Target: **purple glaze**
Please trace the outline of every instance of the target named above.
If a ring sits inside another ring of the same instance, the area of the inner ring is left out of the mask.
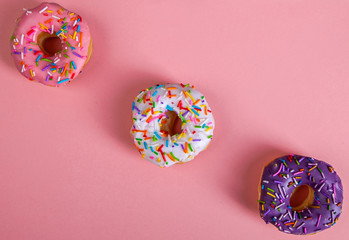
[[[330,227],[336,223],[342,211],[343,193],[343,188],[339,177],[331,165],[313,158],[296,155],[288,155],[276,159],[271,162],[264,168],[261,181],[261,188],[259,204],[260,214],[263,219],[266,223],[272,223],[281,231],[292,234],[302,235],[314,233],[321,231]],[[307,184],[314,189],[314,200],[311,206],[300,212],[296,212],[292,210],[289,203],[291,194],[296,187],[303,184]]]

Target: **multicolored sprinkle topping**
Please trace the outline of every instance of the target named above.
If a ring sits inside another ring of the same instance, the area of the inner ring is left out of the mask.
[[[131,133],[134,139],[134,143],[136,147],[142,155],[142,157],[162,167],[167,167],[177,163],[183,163],[191,160],[200,152],[205,149],[212,140],[214,127],[215,127],[214,120],[211,110],[204,96],[191,85],[175,84],[164,84],[154,86],[140,92],[132,104],[132,113],[133,125],[131,129]],[[182,133],[171,136],[160,128],[168,121],[166,111],[172,111],[176,113],[181,121]]]
[[[43,3],[31,10],[23,9],[26,11],[19,20],[16,28],[10,40],[11,44],[12,54],[18,69],[26,78],[33,81],[37,81],[46,85],[55,86],[65,85],[77,76],[82,69],[88,57],[91,38],[88,26],[79,15],[69,11],[54,3]],[[53,38],[59,38],[62,45],[62,49],[51,57],[39,47],[38,39],[43,33]]]
[[[332,226],[336,223],[342,211],[343,195],[343,188],[339,177],[332,166],[322,161],[317,160],[313,158],[296,155],[288,155],[276,159],[270,163],[264,168],[260,185],[260,200],[258,200],[261,217],[263,218],[266,223],[271,223],[276,226],[279,230],[288,233],[302,235],[319,232]],[[309,186],[314,190],[314,200],[311,206],[301,211],[293,211],[290,205],[290,197],[296,187],[305,184]]]

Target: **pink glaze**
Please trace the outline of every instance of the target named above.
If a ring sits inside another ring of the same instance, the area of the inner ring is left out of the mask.
[[[37,7],[26,11],[19,20],[16,28],[11,39],[11,48],[13,57],[17,68],[24,76],[30,80],[39,82],[46,85],[59,87],[57,86],[65,85],[77,76],[81,71],[87,59],[90,41],[91,39],[89,28],[85,21],[78,15],[63,8],[59,5],[54,3],[42,3]],[[41,32],[45,32],[56,35],[61,39],[63,47],[63,51],[52,56],[45,55],[37,44],[37,37]]]

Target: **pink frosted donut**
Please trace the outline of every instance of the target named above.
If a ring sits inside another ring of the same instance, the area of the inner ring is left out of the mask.
[[[92,43],[89,28],[85,21],[77,14],[67,10],[55,3],[41,3],[38,7],[28,10],[24,9],[25,13],[17,20],[17,25],[10,40],[12,53],[17,68],[24,76],[30,80],[39,82],[46,85],[59,87],[58,86],[65,85],[76,77],[90,58],[92,51]]]

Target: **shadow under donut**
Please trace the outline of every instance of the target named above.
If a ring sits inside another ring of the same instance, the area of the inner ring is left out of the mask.
[[[257,201],[259,197],[258,187],[260,182],[261,175],[264,168],[267,164],[276,158],[285,155],[289,153],[276,148],[264,147],[267,149],[258,154],[254,154],[254,157],[246,158],[245,163],[241,171],[241,175],[242,183],[238,185],[234,192],[234,197],[237,201],[239,203],[247,209],[257,214],[259,210],[258,207]]]

